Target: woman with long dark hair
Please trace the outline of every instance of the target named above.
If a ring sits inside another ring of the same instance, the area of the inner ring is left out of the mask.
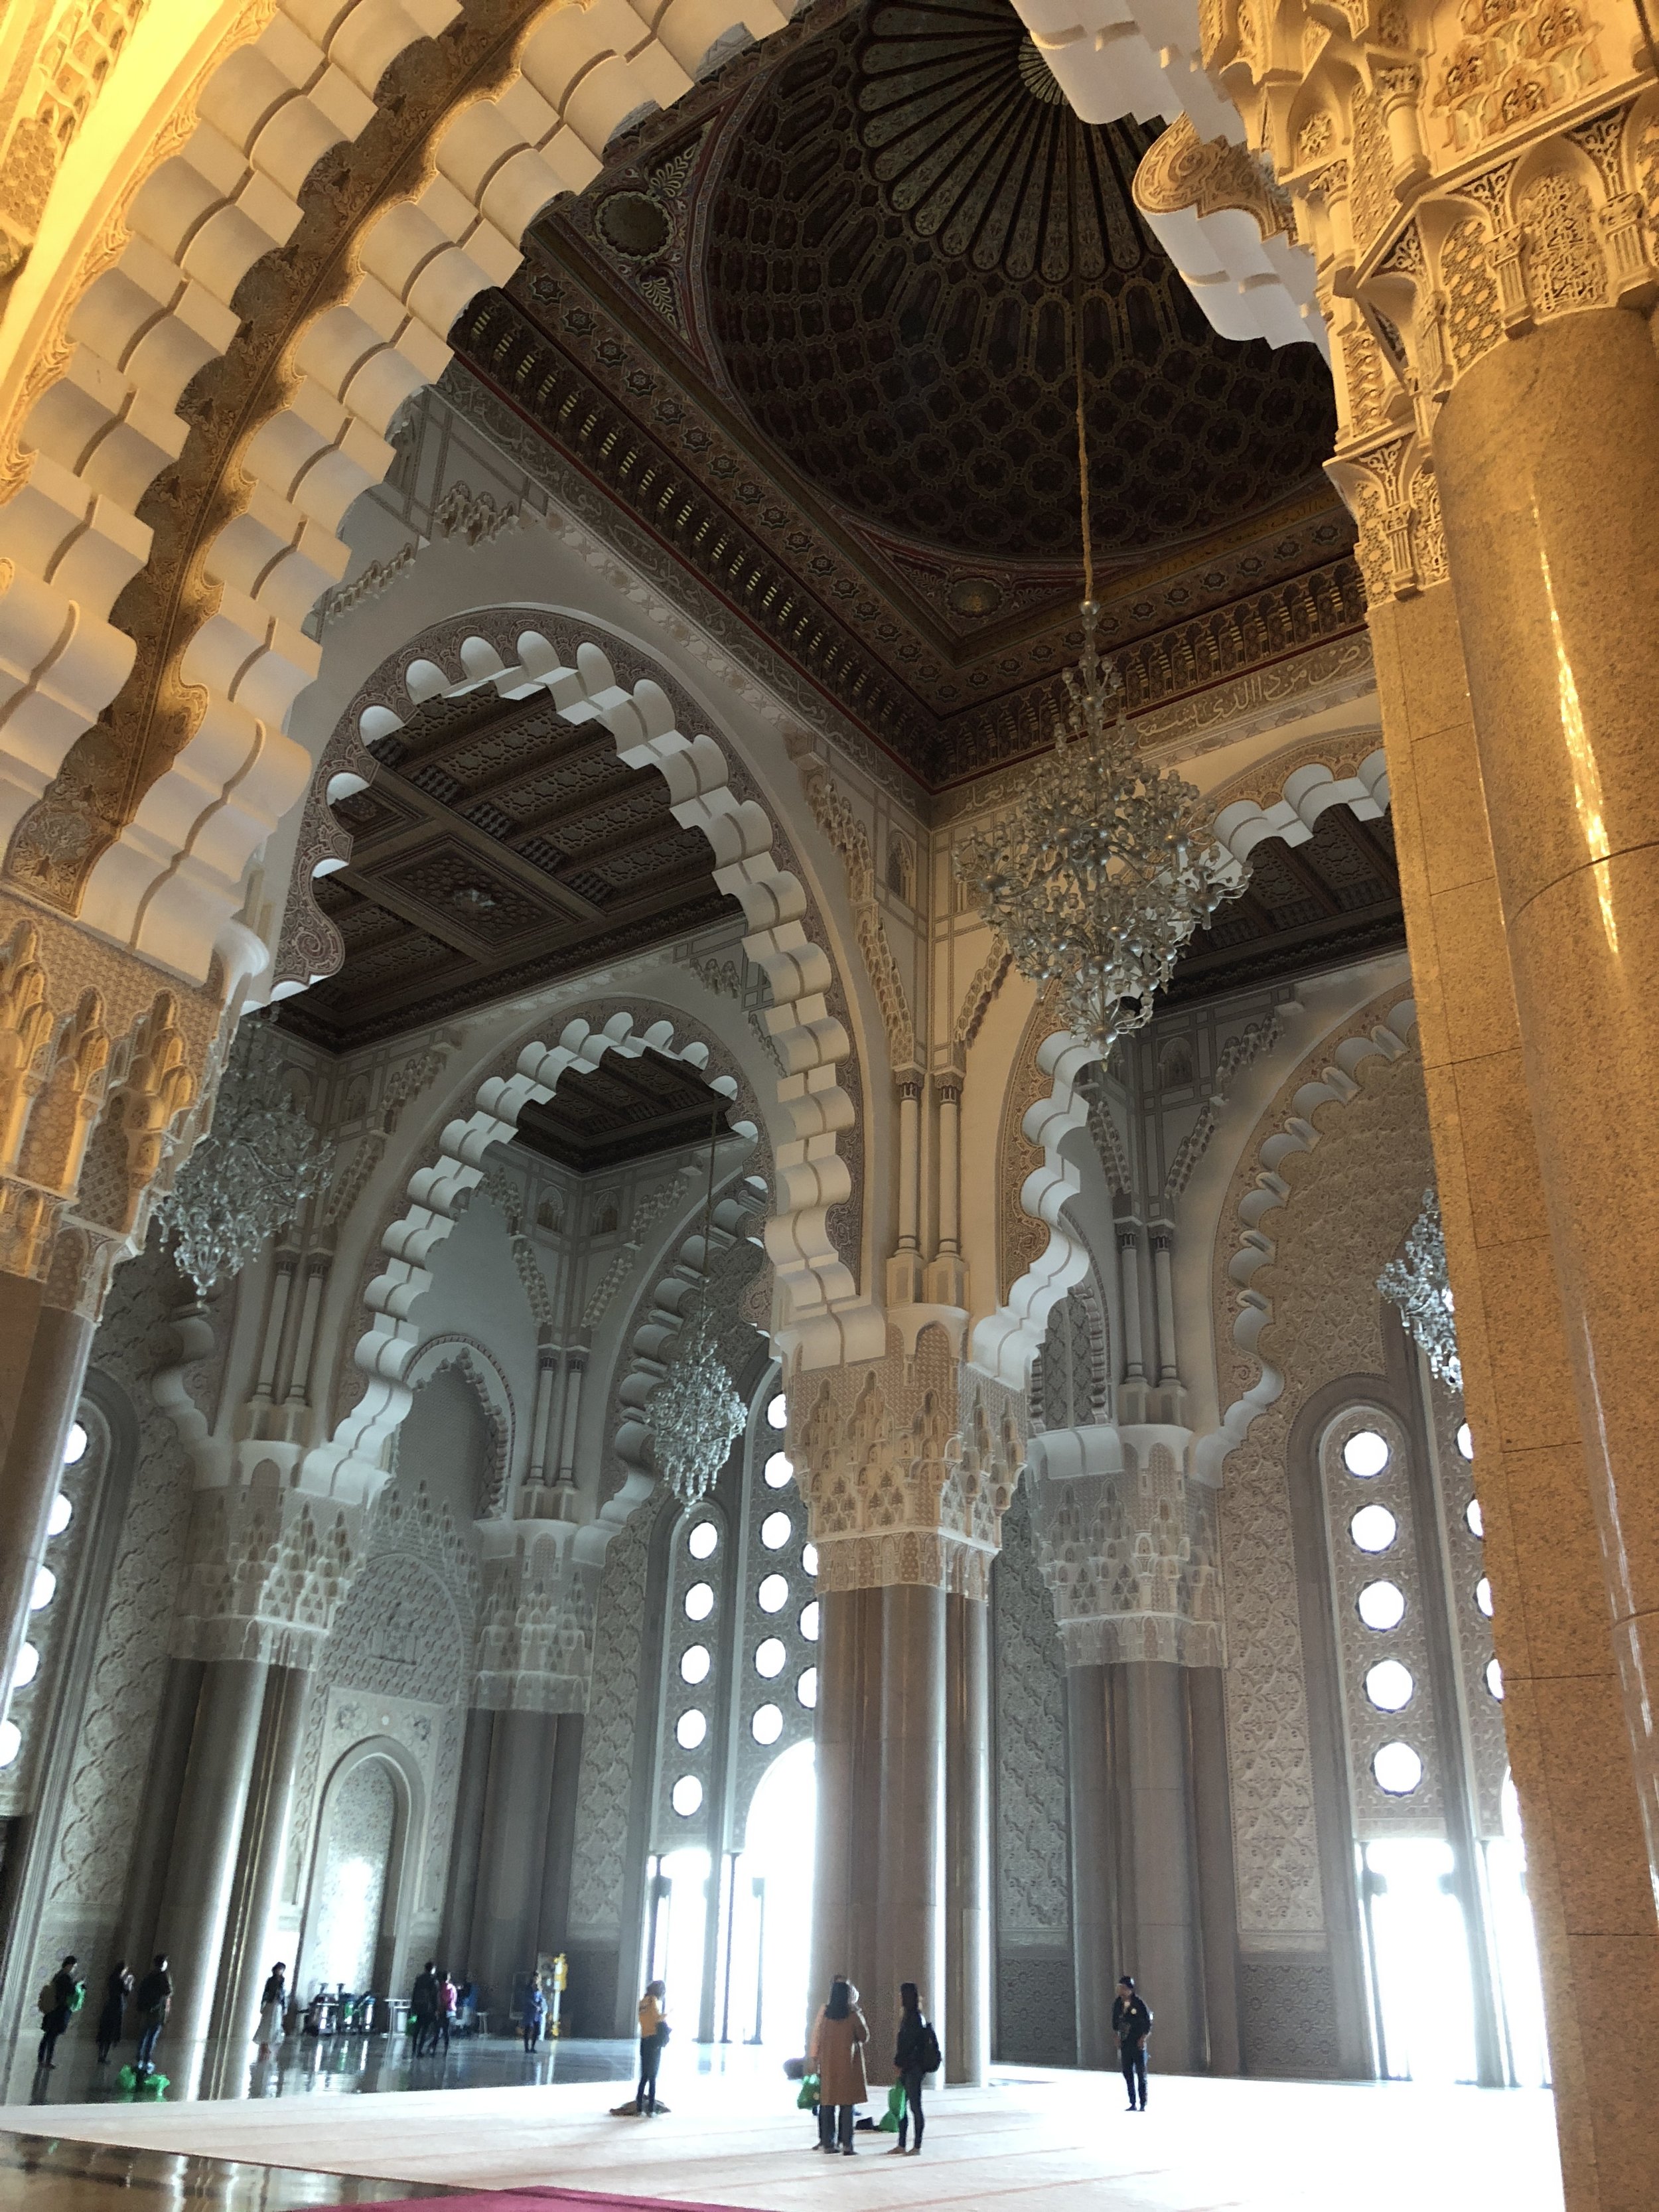
[[[854,2109],[868,2097],[861,2048],[868,2039],[868,2026],[858,2003],[858,1990],[843,1978],[835,1979],[817,2032],[820,2096],[819,2111],[820,2148],[833,2154],[838,2148],[847,2155],[854,2155]]]
[[[914,2148],[908,2154],[921,2154],[925,2122],[922,2101],[924,2077],[940,2065],[941,2057],[935,2031],[921,2013],[916,1984],[906,1982],[900,1986],[901,2012],[893,2064],[905,2093],[905,2110],[898,2123],[897,2141],[891,2154],[907,2154],[907,2132],[914,2124]]]

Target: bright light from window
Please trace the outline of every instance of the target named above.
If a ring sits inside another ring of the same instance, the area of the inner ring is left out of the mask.
[[[1363,1623],[1370,1629],[1381,1632],[1390,1631],[1398,1626],[1404,1615],[1406,1602],[1403,1594],[1393,1582],[1380,1580],[1368,1584],[1359,1592],[1356,1607]]]
[[[1471,1498],[1465,1510],[1466,1523],[1472,1534],[1480,1539],[1484,1539],[1484,1523],[1482,1510],[1478,1498]]]
[[[41,1611],[52,1602],[57,1586],[56,1577],[51,1570],[42,1567],[37,1571],[29,1601],[29,1611]]]
[[[1485,1672],[1486,1685],[1491,1696],[1497,1701],[1503,1701],[1504,1691],[1501,1665],[1496,1657],[1488,1662]]]
[[[705,1520],[693,1527],[688,1536],[688,1548],[691,1557],[699,1561],[706,1560],[714,1555],[719,1546],[719,1529],[713,1522]]]
[[[684,1681],[694,1686],[703,1681],[709,1674],[711,1663],[709,1652],[706,1647],[699,1644],[691,1645],[683,1653],[680,1662],[680,1673]]]
[[[775,1489],[783,1487],[793,1479],[794,1469],[793,1462],[787,1454],[780,1451],[772,1453],[766,1460],[763,1468],[763,1477],[768,1486]]]
[[[781,1673],[787,1659],[786,1647],[781,1639],[773,1637],[763,1640],[757,1648],[754,1662],[757,1673],[765,1679],[773,1679]]]
[[[1371,1762],[1374,1777],[1380,1789],[1390,1796],[1405,1796],[1413,1793],[1421,1784],[1423,1768],[1419,1755],[1407,1744],[1397,1741],[1383,1744],[1376,1752]]]
[[[0,1768],[7,1767],[15,1762],[20,1752],[21,1741],[21,1730],[15,1723],[9,1719],[0,1723]]]
[[[815,1708],[817,1698],[817,1669],[814,1668],[805,1670],[797,1681],[797,1694],[799,1703],[807,1709]]]
[[[774,1430],[782,1431],[787,1425],[787,1397],[782,1394],[777,1394],[769,1401],[766,1411],[766,1420]]]
[[[701,1807],[703,1796],[702,1783],[696,1777],[688,1775],[680,1778],[675,1782],[670,1796],[673,1809],[679,1816],[688,1818],[696,1814]]]
[[[1350,1532],[1353,1541],[1361,1551],[1374,1554],[1386,1551],[1394,1542],[1398,1532],[1398,1524],[1394,1514],[1383,1506],[1375,1504],[1361,1508],[1350,1521]]]
[[[780,1510],[769,1515],[762,1523],[760,1534],[763,1546],[775,1552],[789,1541],[793,1533],[793,1523],[789,1513]]]
[[[769,1703],[759,1707],[753,1715],[750,1724],[753,1738],[759,1745],[769,1746],[777,1741],[783,1730],[783,1717],[781,1709],[775,1704]]]
[[[23,1689],[34,1680],[39,1669],[40,1654],[38,1648],[27,1641],[21,1647],[14,1668],[12,1686],[14,1691]]]
[[[788,1582],[783,1575],[775,1573],[763,1578],[757,1591],[757,1601],[763,1611],[768,1613],[775,1613],[781,1610],[787,1601],[789,1594]]]
[[[1492,1617],[1494,1608],[1492,1588],[1489,1578],[1484,1576],[1476,1583],[1474,1594],[1476,1604],[1481,1613],[1489,1619]]]
[[[1465,1460],[1472,1462],[1474,1456],[1472,1432],[1469,1425],[1466,1422],[1459,1425],[1455,1437],[1457,1450]]]
[[[803,1547],[801,1557],[802,1571],[809,1577],[816,1580],[818,1571],[818,1552],[816,1544],[808,1541]]]
[[[84,1456],[88,1446],[88,1432],[80,1422],[76,1421],[70,1426],[64,1449],[62,1464],[66,1467],[76,1465]]]
[[[1344,1465],[1351,1474],[1361,1479],[1371,1479],[1380,1474],[1389,1464],[1389,1447],[1380,1433],[1373,1430],[1361,1430],[1348,1438],[1342,1449]]]
[[[680,1715],[676,1728],[676,1739],[681,1747],[689,1751],[696,1750],[706,1739],[708,1731],[707,1719],[703,1712],[696,1709],[690,1709]]]
[[[799,1617],[799,1632],[804,1639],[809,1642],[816,1642],[819,1635],[820,1622],[818,1601],[813,1600],[804,1607]]]
[[[715,1600],[712,1586],[704,1581],[692,1585],[686,1593],[684,1602],[684,1610],[688,1618],[697,1623],[707,1620],[714,1610]]]
[[[54,1497],[49,1515],[46,1531],[49,1539],[62,1534],[69,1526],[73,1516],[73,1506],[68,1497],[60,1491]]]
[[[1380,1711],[1395,1712],[1401,1711],[1410,1702],[1414,1692],[1414,1679],[1409,1668],[1398,1660],[1389,1658],[1378,1662],[1369,1669],[1364,1679],[1365,1693],[1370,1703]]]

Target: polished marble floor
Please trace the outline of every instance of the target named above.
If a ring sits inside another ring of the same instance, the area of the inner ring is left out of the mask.
[[[1132,2118],[1121,2110],[1115,2076],[1001,2072],[986,2089],[944,2089],[930,2100],[927,2147],[921,2159],[888,2159],[885,2137],[860,2136],[855,2160],[823,2159],[774,2063],[703,2071],[696,2048],[675,2045],[665,2057],[662,2087],[672,2112],[653,2122],[613,2118],[614,2079],[450,2089],[413,2085],[398,2097],[285,2097],[152,2106],[113,2103],[56,2106],[51,2124],[58,2143],[123,2145],[290,2172],[298,2166],[374,2181],[379,2194],[411,2194],[418,2183],[472,2190],[547,2185],[735,2208],[733,2212],[811,2212],[850,2198],[873,2212],[932,2212],[930,2208],[997,2206],[1012,2212],[1462,2212],[1487,2203],[1513,2212],[1560,2212],[1562,2197],[1547,2095],[1388,2085],[1310,2085],[1155,2077],[1151,2111]],[[29,2212],[118,2212],[88,2187],[76,2197],[36,2198],[30,2185]],[[0,2128],[28,2129],[45,2114],[0,2107]],[[227,2212],[264,2211],[264,2199],[225,2196]],[[332,2199],[274,2197],[271,2209]]]

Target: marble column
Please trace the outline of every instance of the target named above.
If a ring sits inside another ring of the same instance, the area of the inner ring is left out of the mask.
[[[1225,1711],[1225,1678],[1220,1667],[1188,1668],[1186,1686],[1189,1725],[1202,1971],[1203,2006],[1209,2071],[1216,2075],[1237,2076],[1243,2071],[1238,1990],[1238,1933]]]
[[[79,1403],[94,1324],[91,1319],[40,1303],[42,1285],[0,1275],[0,1334],[6,1336],[7,1353],[0,1379],[0,1422],[9,1415],[0,1485],[0,1720],[9,1708],[13,1673],[27,1633],[30,1597],[45,1553],[48,1517],[59,1483],[67,1438]]]
[[[257,2026],[261,1992],[275,1957],[270,1933],[277,1910],[286,1857],[293,1788],[313,1680],[308,1668],[272,1667],[268,1672],[259,1734],[244,1818],[241,1848],[221,1977],[221,2016],[215,2031],[224,2038],[226,2062],[234,2069],[246,2063]]]
[[[990,1735],[988,1603],[953,1593],[946,1598],[946,1860],[945,1997],[943,2010],[947,2025],[946,2071],[949,2080],[966,2083],[983,2082],[989,2057],[990,1985],[988,1744]]]
[[[1123,1794],[1121,1829],[1133,1870],[1133,1917],[1122,1932],[1132,1954],[1119,1970],[1133,1973],[1157,2014],[1156,2055],[1162,2069],[1182,2073],[1202,2070],[1207,2057],[1199,1949],[1194,1827],[1186,1705],[1186,1668],[1170,1661],[1148,1661],[1123,1665],[1124,1741],[1119,1785]]]
[[[1608,1607],[1594,1479],[1575,1393],[1569,1323],[1557,1267],[1488,813],[1489,783],[1504,770],[1480,753],[1452,587],[1443,584],[1409,599],[1373,605],[1370,615],[1430,1117],[1490,1571],[1510,1753],[1527,1837],[1528,1893],[1539,1938],[1567,2205],[1575,2212],[1634,2212],[1659,2202],[1659,2139],[1650,2124],[1652,2053],[1659,2049],[1659,1933]],[[1609,1267],[1625,1249],[1623,1227],[1610,1196],[1601,1224]],[[1582,1046],[1592,1060],[1622,1052],[1619,1033],[1586,1033]],[[1558,672],[1550,672],[1549,698],[1559,705]]]
[[[532,1967],[538,1932],[560,1717],[553,1713],[503,1711],[496,1713],[491,1739],[483,1827],[466,1970],[479,1982],[481,2006],[504,2020],[513,2001],[514,1978]]]
[[[155,1947],[170,1960],[174,1997],[167,2030],[169,2070],[180,2094],[190,2095],[200,2075],[217,1984],[268,1670],[261,1661],[211,1661],[204,1667]]]
[[[1114,1759],[1114,1730],[1109,1669],[1100,1663],[1070,1667],[1066,1674],[1070,1832],[1079,2066],[1100,2070],[1115,2064],[1115,2044],[1109,2026],[1115,1982],[1121,1970],[1117,1907],[1118,1853],[1111,1776]]]
[[[467,1713],[454,1820],[452,1827],[446,1895],[438,1942],[453,1966],[465,1975],[471,1971],[470,1951],[486,1805],[495,1711],[474,1707]]]

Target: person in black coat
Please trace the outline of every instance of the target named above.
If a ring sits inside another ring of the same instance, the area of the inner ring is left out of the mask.
[[[410,2011],[414,2024],[413,2057],[418,2058],[423,2055],[428,2045],[435,2051],[437,2042],[436,2020],[438,2012],[440,1987],[434,1961],[428,1960],[416,1978],[412,1990]]]
[[[157,1954],[152,1968],[138,1984],[135,1998],[141,2029],[137,2049],[137,2070],[141,2076],[154,2071],[154,2053],[170,2010],[173,1988],[166,1955]]]
[[[942,2060],[935,2032],[921,2010],[917,1986],[907,1981],[900,1985],[901,2013],[893,2065],[905,2092],[905,2111],[898,2124],[897,2142],[891,2154],[907,2154],[907,2132],[914,2124],[914,2155],[921,2154],[925,2122],[921,2095],[925,2075],[938,2069]]]
[[[1112,2014],[1112,2028],[1118,2039],[1121,2064],[1129,2099],[1128,2111],[1146,2110],[1147,2088],[1147,2043],[1154,2015],[1137,1990],[1133,1976],[1121,1976]]]
[[[124,1960],[118,1960],[107,1978],[105,1999],[98,2020],[96,2033],[97,2063],[101,2065],[107,2063],[113,2050],[121,2039],[126,2007],[134,1991],[135,1978]]]
[[[53,2068],[57,2041],[66,2028],[85,1987],[75,1972],[76,1960],[73,1954],[64,1957],[61,1967],[42,1993],[41,2013],[42,2033],[36,2063],[43,2070]],[[49,1996],[50,2005],[44,2001]]]

